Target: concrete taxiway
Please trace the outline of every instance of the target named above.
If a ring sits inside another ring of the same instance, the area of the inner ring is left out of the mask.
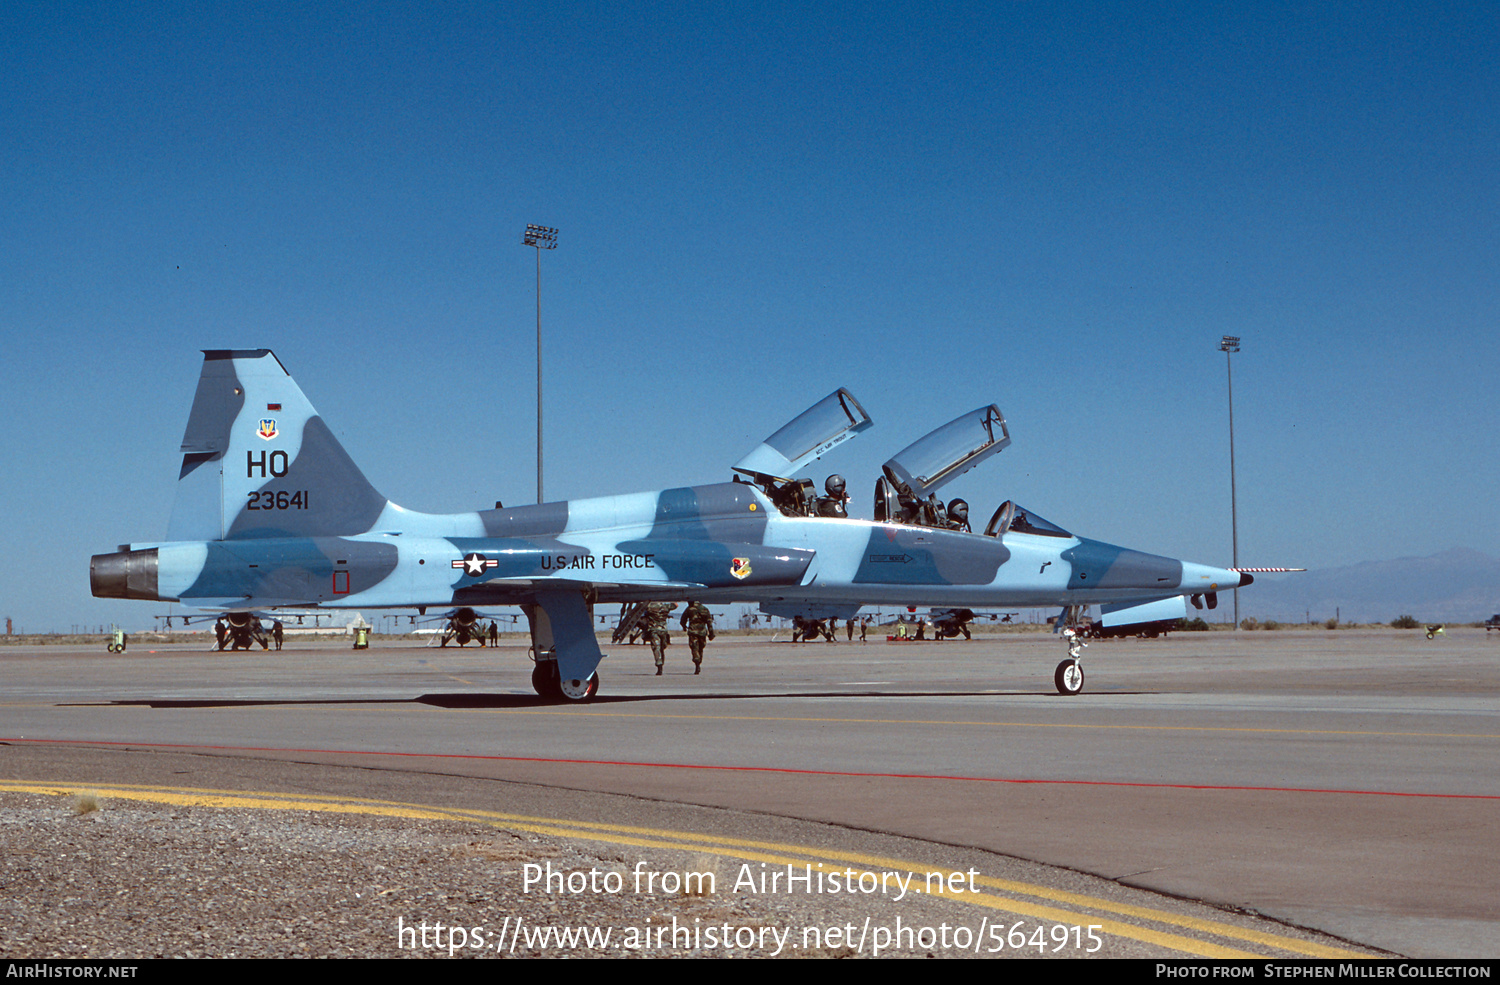
[[[5,779],[171,785],[185,756],[234,760],[247,788],[274,788],[296,764],[298,790],[423,803],[424,789],[455,800],[483,784],[510,784],[552,816],[654,825],[723,826],[739,837],[774,838],[792,826],[800,843],[821,839],[833,850],[858,851],[863,839],[884,837],[1047,864],[1130,887],[1261,914],[1369,948],[1418,957],[1496,957],[1500,943],[1500,642],[1468,629],[1430,641],[1414,630],[1307,631],[1177,634],[1162,640],[1097,641],[1084,653],[1087,687],[1077,698],[1056,695],[1050,676],[1064,649],[1052,635],[1015,633],[963,642],[799,644],[723,638],[711,645],[704,675],[692,676],[685,644],[671,648],[665,677],[656,678],[646,647],[606,647],[599,700],[586,706],[545,706],[531,692],[525,645],[441,649],[391,641],[357,654],[345,644],[292,642],[284,652],[212,653],[187,644],[134,644],[125,655],[46,646],[1,648],[0,773]]]

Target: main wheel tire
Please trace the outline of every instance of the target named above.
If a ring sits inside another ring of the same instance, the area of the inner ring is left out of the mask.
[[[561,697],[572,702],[584,702],[592,700],[597,693],[599,684],[599,679],[597,673],[593,673],[586,681],[574,680],[560,680],[557,685]]]
[[[1054,677],[1056,688],[1061,695],[1077,695],[1083,688],[1085,677],[1082,667],[1074,660],[1070,658],[1063,661],[1057,666]]]
[[[553,661],[535,663],[532,673],[532,685],[537,694],[541,697],[548,700],[560,700],[562,696],[558,683],[556,665]]]

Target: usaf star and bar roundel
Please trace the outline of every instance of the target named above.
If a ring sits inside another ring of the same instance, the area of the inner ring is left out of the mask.
[[[498,565],[497,559],[491,559],[480,553],[475,552],[466,555],[461,559],[453,560],[450,565],[455,569],[463,569],[465,576],[476,577],[480,576],[488,569]]]

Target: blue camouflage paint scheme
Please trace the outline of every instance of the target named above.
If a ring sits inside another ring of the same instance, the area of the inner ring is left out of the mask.
[[[477,552],[496,562],[495,566],[487,568],[483,574],[471,575],[460,568],[452,568],[453,581],[452,586],[455,592],[491,581],[514,579],[548,577],[553,571],[544,567],[544,560],[564,556],[588,556],[587,550],[557,541],[540,542],[533,540],[510,538],[447,538],[461,557]]]
[[[380,583],[397,569],[398,553],[395,545],[330,538],[290,538],[215,542],[208,543],[208,558],[199,576],[179,598],[196,599],[253,599],[262,604],[278,599],[287,604],[308,605],[335,601],[338,594],[352,595],[363,588]],[[334,572],[352,572],[347,591],[335,593]]]
[[[651,554],[670,581],[694,585],[763,584],[780,582],[781,578],[770,579],[764,568],[775,563],[769,553],[751,547],[763,543],[768,520],[754,487],[735,483],[668,489],[658,493],[652,527],[645,538],[619,542],[621,552],[639,555]],[[729,577],[734,557],[752,555],[751,576],[740,581]],[[798,577],[810,561],[810,557],[777,566],[779,572],[798,568],[791,577]]]
[[[201,466],[222,457],[226,443],[224,439],[234,421],[240,416],[245,399],[234,370],[233,353],[226,351],[208,351],[182,443],[184,454],[179,480]]]
[[[720,540],[739,543],[759,543],[763,541],[768,520],[765,510],[749,510],[750,504],[759,504],[760,498],[753,486],[737,483],[723,483],[711,485],[667,489],[658,493],[655,517],[648,539],[671,539]]]
[[[208,350],[181,445],[183,457],[167,542],[128,545],[90,560],[93,592],[101,597],[169,600],[222,611],[295,608],[398,608],[517,604],[527,610],[537,651],[554,649],[564,693],[581,694],[600,657],[588,611],[592,603],[694,598],[704,602],[757,602],[808,611],[846,612],[867,604],[954,606],[1119,603],[1221,591],[1251,583],[1249,575],[1133,551],[1053,531],[1051,536],[1011,529],[1001,537],[894,523],[783,515],[758,485],[738,481],[608,497],[443,515],[417,513],[390,502],[372,486],[270,350]],[[834,415],[850,432],[817,448],[827,448],[870,424],[861,409],[857,418]],[[474,554],[492,562],[476,573],[454,564]],[[833,395],[857,406],[845,390]]]
[[[1124,586],[1133,588],[1146,587],[1154,584],[1166,587],[1175,587],[1182,581],[1183,565],[1181,561],[1131,550],[1088,539],[1081,539],[1077,545],[1062,552],[1062,559],[1070,563],[1071,571],[1068,588],[1072,590],[1106,589]]]
[[[883,524],[872,530],[864,554],[853,580],[856,584],[946,585],[990,584],[1009,557],[1009,552],[997,538],[977,538],[971,534],[920,527]]]
[[[343,536],[361,534],[371,529],[388,501],[372,487],[320,417],[314,416],[306,421],[295,475],[271,479],[254,490],[261,493],[303,493],[315,499],[319,505],[316,515],[309,511],[263,510],[241,510],[225,539],[290,537],[315,533]]]
[[[568,503],[559,502],[504,509],[485,510],[479,513],[487,537],[557,537],[566,529],[568,521]]]

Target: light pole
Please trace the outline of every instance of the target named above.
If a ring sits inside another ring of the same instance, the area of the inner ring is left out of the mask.
[[[1231,502],[1233,567],[1238,568],[1237,516],[1233,416],[1231,354],[1240,351],[1240,337],[1224,335],[1222,339],[1220,348],[1226,355],[1226,367],[1228,387],[1231,483]],[[1238,588],[1233,591],[1234,607],[1234,627],[1237,632],[1240,625],[1240,617],[1238,601]]]
[[[540,285],[540,254],[542,249],[556,249],[558,229],[528,223],[522,245],[534,247],[537,252],[536,282],[537,316],[537,341],[536,345],[537,359],[537,449],[536,456],[537,478],[537,504],[543,503],[543,425],[542,402],[542,363]]]

